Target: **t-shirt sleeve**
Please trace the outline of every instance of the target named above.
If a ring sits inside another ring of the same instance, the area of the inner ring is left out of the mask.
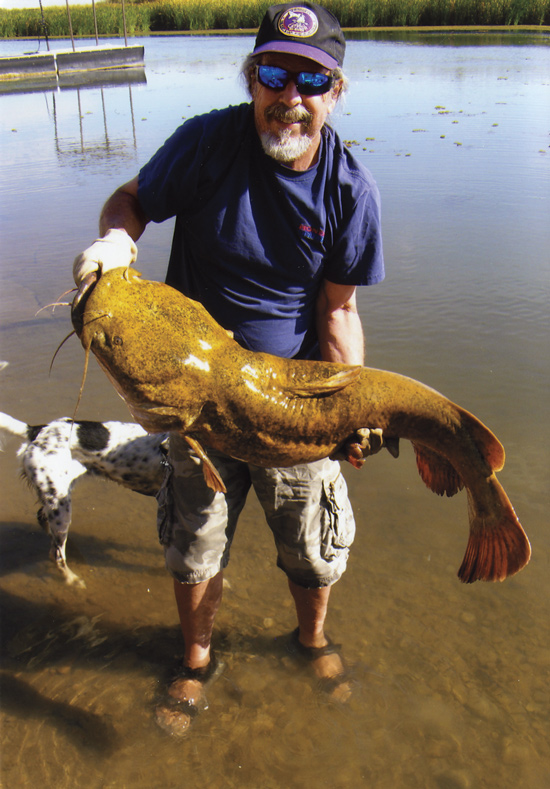
[[[373,285],[383,280],[385,276],[382,241],[380,193],[370,173],[368,179],[358,175],[354,177],[354,183],[350,184],[348,206],[340,222],[334,243],[325,264],[324,273],[325,278],[337,284],[362,285]]]
[[[138,179],[138,197],[140,204],[148,218],[155,222],[161,222],[191,207],[196,199],[199,179],[203,133],[202,119],[198,117],[186,122],[173,133],[140,171]]]

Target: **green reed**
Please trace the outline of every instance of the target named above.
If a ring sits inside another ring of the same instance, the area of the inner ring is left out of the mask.
[[[550,0],[328,0],[325,4],[339,19],[343,27],[389,27],[412,26],[469,26],[502,25],[506,26],[527,25],[543,26],[550,23]]]
[[[324,5],[336,14],[344,28],[373,27],[426,26],[550,25],[550,0],[325,0]],[[141,35],[153,32],[254,29],[258,27],[269,1],[260,0],[126,0],[126,26],[129,35]],[[0,37],[35,37],[44,34],[40,8],[35,7],[27,9],[0,10]],[[121,1],[107,0],[96,4],[98,31],[101,36],[120,36],[123,31]],[[48,36],[53,37],[69,36],[66,6],[61,4],[54,7],[44,7],[44,14]],[[91,5],[71,7],[71,18],[74,36],[94,36],[94,23]]]

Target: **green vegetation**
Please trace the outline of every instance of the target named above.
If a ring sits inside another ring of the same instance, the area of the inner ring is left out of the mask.
[[[502,25],[509,26],[525,25],[538,26],[550,24],[550,0],[325,0],[324,5],[335,13],[344,28],[370,27]],[[258,27],[265,10],[270,3],[264,0],[170,0],[126,0],[126,26],[129,35],[140,35],[157,32],[251,29]],[[8,10],[0,8],[0,37],[34,37],[45,34],[40,9],[37,2],[34,8]],[[119,0],[96,2],[98,33],[104,36],[120,36],[123,31],[121,4]],[[43,12],[49,37],[69,36],[66,6],[61,4],[54,7],[46,7]],[[70,7],[74,36],[94,37],[94,23],[91,5]]]

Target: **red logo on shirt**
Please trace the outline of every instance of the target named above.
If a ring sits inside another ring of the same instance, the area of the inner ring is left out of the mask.
[[[299,229],[303,237],[313,240],[317,237],[322,240],[324,238],[325,230],[313,228],[312,226],[302,223],[299,227]]]

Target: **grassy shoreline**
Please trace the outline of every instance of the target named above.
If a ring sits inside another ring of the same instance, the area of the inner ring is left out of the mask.
[[[418,26],[389,26],[342,28],[345,34],[405,32],[415,33],[452,33],[457,34],[480,33],[519,33],[550,34],[550,25],[530,25],[460,25],[454,26],[446,25]],[[155,37],[178,36],[253,35],[257,34],[257,28],[244,28],[232,29],[218,28],[216,29],[163,31],[149,31],[142,33],[135,33],[132,37]],[[4,40],[35,40],[37,35],[28,35],[26,36],[18,36],[4,37]],[[51,40],[70,40],[70,34],[63,35],[49,36]],[[118,34],[105,33],[97,35],[99,39],[111,39]],[[76,38],[94,38],[93,35],[84,34],[73,36]]]
[[[335,13],[344,29],[353,30],[406,28],[420,30],[476,28],[502,29],[506,28],[543,30],[550,26],[550,0],[427,0],[324,0],[324,5]],[[172,33],[255,32],[270,1],[268,0],[182,0],[126,0],[126,28],[129,36]],[[44,7],[44,20],[39,8],[17,9],[0,9],[0,38],[32,38],[46,34],[53,39],[69,36],[69,29],[66,5]],[[124,32],[120,0],[106,0],[95,4],[99,36],[119,36]],[[74,37],[89,37],[95,35],[92,5],[71,7],[71,19]]]

